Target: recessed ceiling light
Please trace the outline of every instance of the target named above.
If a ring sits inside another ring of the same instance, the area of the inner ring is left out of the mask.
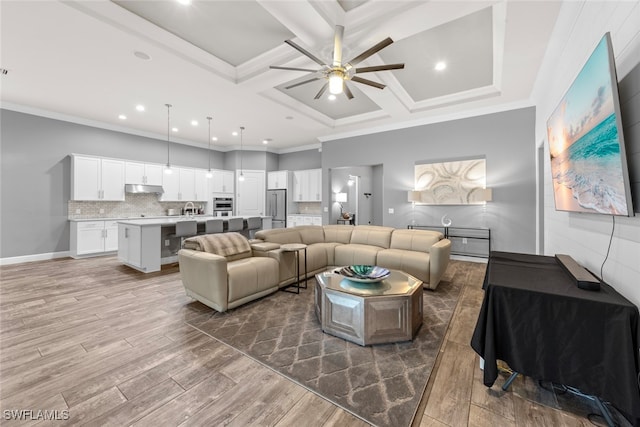
[[[332,101],[336,99],[336,96],[334,94],[330,94],[328,97],[328,99]]]
[[[177,132],[180,130],[176,127],[173,127],[172,130],[173,132]]]
[[[137,111],[141,112],[145,111],[145,106],[140,104],[135,107]]]
[[[127,116],[123,114],[121,114],[117,117],[121,120],[126,120],[127,118]]]
[[[262,143],[266,145],[267,144],[271,141],[273,140],[271,138],[267,138],[263,140]]]
[[[177,0],[177,2],[183,5],[189,5],[193,2],[190,0]]]
[[[191,123],[192,126],[198,126],[198,121],[196,120],[192,120]]]
[[[144,52],[140,51],[135,51],[134,54],[137,58],[144,60],[150,60],[151,58],[151,56]]]
[[[234,136],[238,136],[238,132],[237,131],[233,131],[235,132],[232,132],[233,137]]]
[[[210,138],[213,140],[211,141],[217,141],[218,139],[218,138],[214,136],[215,137]]]
[[[436,63],[434,69],[437,71],[441,71],[445,69],[446,69],[447,66],[445,62],[443,61],[441,61]]]

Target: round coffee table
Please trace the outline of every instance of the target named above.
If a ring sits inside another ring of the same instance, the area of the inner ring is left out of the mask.
[[[363,345],[405,341],[413,339],[423,320],[423,297],[422,282],[409,274],[396,270],[391,270],[389,278],[377,283],[360,283],[352,281],[333,271],[316,274],[315,301],[316,314],[324,332]]]

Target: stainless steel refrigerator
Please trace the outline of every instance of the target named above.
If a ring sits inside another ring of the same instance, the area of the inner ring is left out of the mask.
[[[279,189],[275,190],[267,190],[267,215],[272,217],[272,228],[285,228],[286,224],[287,210],[286,212],[287,202],[287,190],[283,189]]]

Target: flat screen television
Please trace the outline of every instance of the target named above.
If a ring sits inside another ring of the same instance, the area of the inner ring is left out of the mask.
[[[633,216],[629,177],[622,129],[616,72],[610,35],[606,32],[547,122],[547,128],[555,207],[558,211],[584,212],[625,216]]]

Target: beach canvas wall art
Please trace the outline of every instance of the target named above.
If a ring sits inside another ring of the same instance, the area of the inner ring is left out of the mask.
[[[628,215],[631,208],[628,181],[628,174],[619,119],[619,103],[608,34],[604,36],[547,122],[547,129],[555,205],[557,210],[579,212],[587,212],[620,215]]]
[[[481,190],[485,189],[486,179],[486,162],[484,158],[434,163],[423,163],[415,165],[415,189],[421,191],[421,204],[427,204],[452,205],[481,204]]]

